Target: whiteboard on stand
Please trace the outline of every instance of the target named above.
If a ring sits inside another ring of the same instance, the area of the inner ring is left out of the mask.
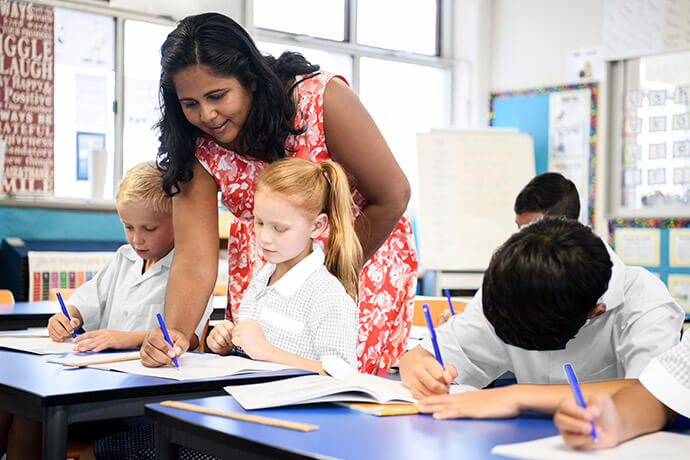
[[[518,193],[535,174],[534,146],[530,134],[499,130],[463,131],[440,130],[418,134],[419,208],[417,221],[420,264],[420,270],[465,271],[481,271],[487,268],[493,251],[509,237],[516,229],[513,210],[513,204]]]

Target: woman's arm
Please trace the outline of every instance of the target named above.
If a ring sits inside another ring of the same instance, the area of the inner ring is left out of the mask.
[[[354,225],[363,249],[365,263],[386,240],[406,209],[410,196],[410,185],[373,120],[356,95],[340,78],[334,78],[327,84],[324,94],[324,128],[327,147],[333,159],[342,165],[347,172],[354,185],[369,202]]]
[[[219,246],[217,197],[217,186],[214,180],[195,158],[193,168],[194,177],[188,182],[180,183],[180,193],[173,197],[173,219],[175,238],[175,251],[167,284],[164,317],[172,340],[180,354],[186,351],[190,345],[194,331],[202,316],[214,286],[217,274]],[[149,333],[142,346],[142,361],[145,365],[153,367],[170,363],[169,348],[158,328]]]

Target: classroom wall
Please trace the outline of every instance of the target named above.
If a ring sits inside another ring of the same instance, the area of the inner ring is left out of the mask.
[[[493,0],[493,9],[491,67],[491,91],[499,91],[553,85],[567,82],[567,58],[570,53],[580,48],[589,48],[601,45],[603,36],[604,0],[579,0],[575,1],[557,0]]]

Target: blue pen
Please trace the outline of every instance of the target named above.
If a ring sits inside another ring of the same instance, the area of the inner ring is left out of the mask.
[[[68,321],[72,322],[71,321],[71,319],[67,309],[59,292],[57,292],[56,295],[61,307],[63,314],[67,317]],[[72,338],[76,338],[77,335],[73,328],[72,334]]]
[[[444,289],[444,291],[448,300],[450,311],[453,316],[455,315],[455,313],[452,302],[449,290],[448,289]]]
[[[428,304],[423,304],[422,307],[425,317],[427,325],[430,331],[432,343],[434,348],[435,355],[437,360],[442,366],[444,366],[437,340],[436,334],[429,310]]]
[[[571,364],[565,364],[564,369],[568,380],[575,397],[577,404],[584,409],[587,408],[578,382]],[[594,423],[595,422],[591,421],[591,435],[594,441],[598,441],[598,438]]]
[[[157,318],[164,336],[164,337],[172,348],[173,344],[170,338],[162,317],[160,313],[157,313]],[[177,357],[173,357],[173,362],[177,369],[178,368],[179,368]]]

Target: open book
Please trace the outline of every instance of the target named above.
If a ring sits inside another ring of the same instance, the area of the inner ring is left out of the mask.
[[[245,410],[321,402],[366,402],[382,404],[393,403],[412,403],[416,401],[408,389],[403,386],[401,382],[371,375],[354,373],[337,378],[320,375],[308,375],[275,382],[225,387],[225,391],[234,397]],[[474,390],[474,387],[463,386],[465,391]],[[456,387],[456,392],[461,390]]]

